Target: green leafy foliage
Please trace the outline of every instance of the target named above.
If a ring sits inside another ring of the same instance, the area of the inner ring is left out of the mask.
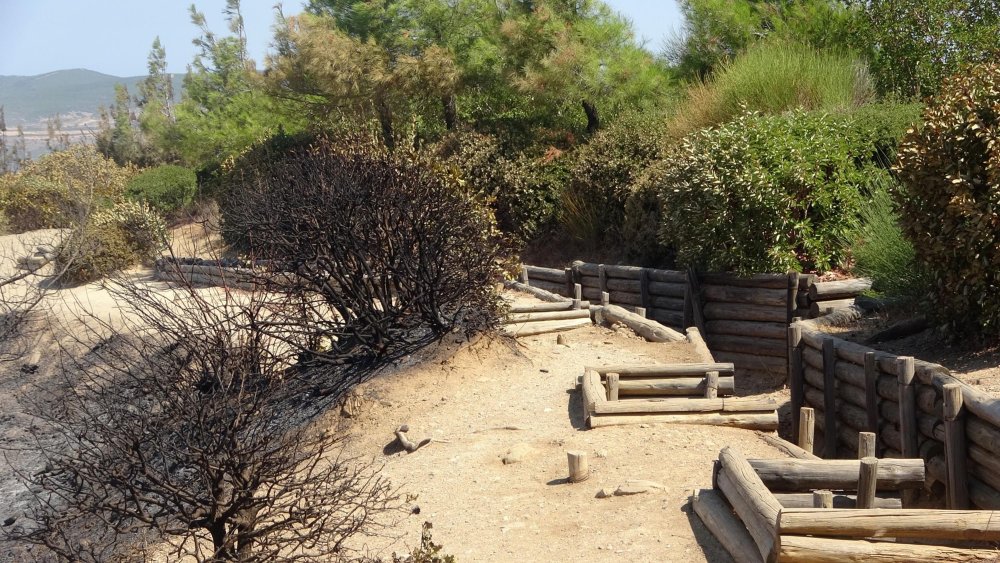
[[[197,179],[194,171],[187,168],[175,165],[162,165],[142,172],[129,182],[126,191],[128,197],[134,200],[145,202],[161,213],[170,213],[191,204],[197,189]]]
[[[794,109],[836,111],[847,111],[872,100],[874,91],[865,65],[854,57],[831,51],[823,51],[801,43],[777,40],[756,44],[730,62],[722,65],[712,78],[703,82],[696,82],[687,88],[686,96],[670,121],[670,132],[677,138],[700,129],[726,122],[747,111],[755,111],[767,114],[777,114]]]
[[[672,247],[662,241],[659,235],[660,225],[663,218],[661,199],[659,195],[660,186],[664,185],[664,174],[669,166],[667,160],[660,160],[653,163],[643,171],[630,187],[625,202],[621,235],[624,253],[631,263],[648,267],[675,268],[675,253]]]
[[[898,195],[904,231],[915,247],[917,259],[931,277],[938,310],[959,329],[965,331],[983,331],[990,335],[1000,334],[1000,221],[997,214],[1000,207],[1000,65],[993,63],[972,68],[945,81],[940,94],[929,101],[923,115],[923,127],[910,131],[900,146],[898,172],[903,188]]]
[[[809,269],[825,270],[837,264],[841,256],[840,242],[853,225],[861,200],[860,191],[867,177],[877,171],[864,163],[865,143],[854,143],[849,119],[800,112],[782,116],[765,116],[749,113],[717,128],[697,132],[685,138],[667,160],[657,180],[663,212],[660,234],[661,242],[676,249],[678,262],[707,269],[749,273]]]
[[[444,547],[440,544],[434,543],[431,532],[432,526],[430,522],[425,522],[422,527],[421,544],[419,547],[413,549],[411,553],[404,557],[393,555],[393,563],[456,563],[455,556],[442,553]]]

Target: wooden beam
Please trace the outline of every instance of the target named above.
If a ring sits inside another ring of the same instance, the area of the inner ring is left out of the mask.
[[[631,378],[619,380],[619,393],[620,397],[629,396],[704,396],[706,389],[706,377],[671,377],[662,379],[654,378]],[[734,376],[719,377],[718,395],[733,395],[735,391],[735,380]]]
[[[964,510],[970,508],[969,502],[967,458],[968,454],[965,420],[962,414],[963,399],[961,386],[957,384],[946,384],[943,388],[944,401],[943,406],[943,413],[945,436],[945,445],[947,469],[947,479],[946,490],[947,508],[955,510]]]
[[[823,339],[823,368],[824,416],[824,448],[823,457],[833,459],[837,457],[838,435],[838,411],[836,402],[837,394],[836,367],[837,359],[835,349],[835,343],[832,338]]]
[[[791,492],[806,491],[818,489],[843,490],[855,490],[860,469],[860,460],[815,460],[793,459],[752,459],[748,461],[771,490]],[[884,490],[916,489],[924,485],[924,461],[920,459],[881,459],[877,475],[877,488]]]
[[[888,511],[877,509],[849,509],[828,511],[806,508],[802,509],[784,509],[780,515],[778,527],[781,535],[816,535],[836,537],[875,538],[908,538],[950,540],[1000,541],[1000,517],[994,511],[965,510],[903,509]]]
[[[761,557],[766,561],[775,561],[778,547],[777,521],[782,508],[752,467],[739,451],[734,448],[727,446],[720,451],[718,473],[715,479],[754,539]]]
[[[876,495],[876,483],[877,469],[879,462],[877,458],[868,456],[861,459],[857,489],[858,493],[857,498],[857,509],[869,509],[874,508],[874,503]]]
[[[749,412],[739,412],[727,413],[716,413],[653,414],[621,414],[591,415],[589,425],[593,428],[608,426],[636,424],[651,424],[662,423],[711,425],[770,431],[776,430],[778,426],[778,417],[776,412],[763,413]]]
[[[996,562],[997,552],[991,549],[967,549],[939,546],[822,538],[789,535],[780,537],[780,562],[785,563],[842,563],[846,562],[867,563],[913,563]]]
[[[753,539],[741,521],[734,515],[730,506],[718,491],[710,489],[695,490],[690,498],[692,508],[706,527],[726,550],[736,563],[763,563]]]
[[[815,493],[820,491],[816,491],[812,493],[774,493],[775,497],[783,507],[783,509],[794,508],[819,508],[814,505],[814,497]],[[841,493],[835,494],[831,493],[832,499],[832,508],[841,509],[852,509],[856,507],[857,499],[856,495],[845,494]],[[886,496],[877,496],[874,501],[874,508],[889,509],[900,509],[902,505],[899,497]]]
[[[690,377],[694,376],[703,377],[709,371],[717,371],[724,374],[733,375],[735,367],[732,363],[717,363],[710,363],[654,364],[650,365],[611,365],[587,367],[603,375],[610,372],[619,373],[621,377]]]

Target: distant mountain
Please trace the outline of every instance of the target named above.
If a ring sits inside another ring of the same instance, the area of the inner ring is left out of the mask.
[[[27,126],[39,123],[55,114],[96,114],[101,106],[110,106],[114,101],[114,86],[119,83],[124,84],[132,95],[138,94],[138,85],[146,76],[128,77],[118,77],[84,69],[73,69],[52,72],[35,76],[0,76],[0,103],[4,108],[7,126],[9,130],[20,124]],[[183,75],[173,74],[175,98],[180,96]]]

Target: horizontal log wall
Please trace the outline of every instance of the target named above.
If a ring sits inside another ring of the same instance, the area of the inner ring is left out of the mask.
[[[793,400],[793,411],[805,405],[815,410],[817,441],[822,443],[825,457],[857,458],[858,432],[875,432],[878,457],[919,457],[926,460],[928,483],[940,483],[932,490],[945,491],[945,495],[935,499],[955,509],[1000,509],[1000,400],[958,381],[943,366],[890,354],[837,338],[818,330],[812,321],[792,325],[802,335],[794,354],[792,372],[801,376],[792,386],[800,385],[803,391],[798,403]],[[959,386],[961,399],[951,399],[946,410],[944,389],[953,385]],[[835,446],[828,445],[828,429],[835,434]],[[836,416],[828,419],[827,410],[832,403]],[[911,369],[912,383],[906,383]],[[824,355],[824,346],[833,349]]]

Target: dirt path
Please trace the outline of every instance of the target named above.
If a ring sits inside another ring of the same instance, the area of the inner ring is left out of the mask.
[[[585,365],[697,361],[690,344],[650,344],[625,331],[590,326],[567,333],[570,346],[557,345],[555,334],[521,339],[516,347],[500,341],[463,345],[446,343],[418,365],[373,380],[359,389],[365,400],[360,415],[351,421],[352,453],[379,458],[385,465],[383,473],[410,495],[420,512],[403,520],[402,542],[369,545],[383,555],[418,542],[423,521],[433,522],[435,541],[462,561],[729,561],[729,557],[686,506],[689,489],[711,487],[712,462],[724,445],[737,445],[748,457],[783,457],[750,431],[706,426],[652,425],[584,429],[581,400],[574,383]],[[665,486],[665,491],[601,499],[595,496],[602,487],[613,490],[628,479],[653,480]],[[567,484],[566,450],[580,449],[589,453],[592,475],[585,483]],[[413,440],[428,436],[437,441],[411,454],[392,451],[393,430],[406,422]],[[527,449],[522,462],[505,465],[502,459],[510,450]]]

